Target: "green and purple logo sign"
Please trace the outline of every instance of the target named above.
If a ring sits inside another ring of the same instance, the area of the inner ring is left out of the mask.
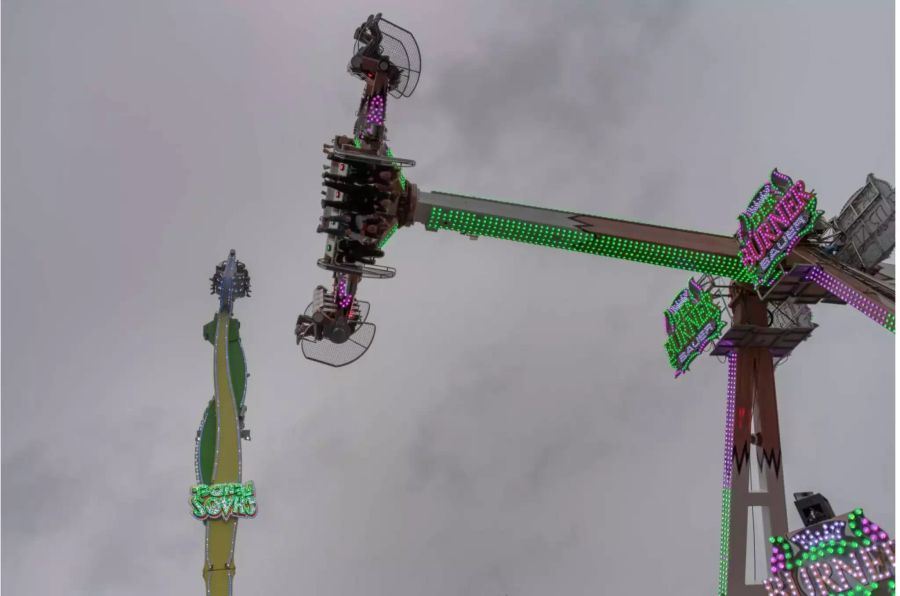
[[[675,370],[675,378],[687,371],[692,361],[701,354],[708,344],[719,337],[725,325],[720,308],[715,304],[711,292],[703,290],[695,280],[691,279],[687,288],[681,291],[664,314],[666,330],[668,337],[665,344],[670,363]]]
[[[255,489],[253,482],[248,482],[243,484],[235,483],[227,483],[207,485],[203,484],[194,485],[191,489],[191,502],[193,515],[197,520],[218,519],[227,520],[231,517],[253,518],[257,512]]]
[[[738,216],[739,226],[736,236],[740,247],[739,256],[745,268],[750,271],[756,288],[767,287],[777,280],[781,272],[779,265],[801,239],[811,231],[819,215],[816,209],[816,194],[812,191],[806,191],[804,182],[800,179],[795,183],[791,178],[773,169],[769,181],[757,191],[746,210]]]
[[[770,574],[764,585],[767,594],[799,596],[827,596],[841,594],[895,594],[895,543],[881,527],[867,518],[860,508],[852,513],[808,527],[785,537],[771,537]]]

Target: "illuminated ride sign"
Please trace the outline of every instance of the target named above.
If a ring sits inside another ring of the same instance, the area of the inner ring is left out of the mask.
[[[895,594],[895,543],[884,530],[867,518],[860,508],[851,513],[795,532],[787,537],[773,537],[769,539],[772,546],[770,561],[770,576],[764,583],[767,594],[799,596],[827,596],[833,594]]]
[[[664,312],[667,337],[665,344],[670,363],[675,370],[675,378],[687,371],[692,361],[701,354],[708,344],[719,337],[725,325],[720,308],[715,304],[711,293],[703,290],[695,280],[691,279],[687,288],[681,291],[668,309]]]
[[[191,487],[191,502],[193,515],[197,520],[218,519],[227,520],[231,517],[243,517],[250,518],[255,517],[257,510],[254,482],[248,482],[242,485],[238,483],[228,483],[207,485],[202,483]]]
[[[794,183],[791,178],[773,169],[769,181],[757,191],[746,210],[738,216],[739,226],[736,236],[740,249],[739,256],[745,268],[751,272],[755,288],[768,287],[778,279],[781,270],[778,266],[802,238],[811,231],[819,215],[816,209],[817,200],[814,191],[806,191],[804,181]]]

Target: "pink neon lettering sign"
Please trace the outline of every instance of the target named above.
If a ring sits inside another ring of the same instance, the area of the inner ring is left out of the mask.
[[[780,275],[779,264],[794,248],[799,241],[811,231],[819,215],[816,209],[817,200],[814,191],[807,191],[802,180],[795,181],[774,169],[770,176],[770,181],[761,186],[746,209],[738,216],[739,226],[736,236],[740,247],[739,256],[744,267],[750,271],[756,288],[770,286]]]

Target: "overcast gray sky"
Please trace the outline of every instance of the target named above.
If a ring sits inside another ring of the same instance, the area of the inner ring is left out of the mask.
[[[774,166],[815,188],[821,208],[834,215],[870,171],[894,184],[894,7],[890,0],[760,2],[566,1],[342,2],[163,0],[157,2],[9,0],[3,3],[2,408],[2,588],[11,594],[109,596],[202,593],[203,530],[188,514],[195,430],[212,391],[212,351],[200,332],[217,308],[206,279],[232,246],[251,271],[255,296],[237,304],[250,371],[248,424],[255,439],[244,447],[244,476],[257,482],[261,514],[239,527],[236,594],[522,596],[648,593],[659,583],[678,594],[712,593],[716,586],[726,366],[706,356],[676,381],[666,361],[662,311],[689,277],[688,273],[493,240],[405,228],[391,242],[384,262],[399,269],[396,279],[361,286],[379,330],[372,351],[352,367],[333,370],[303,360],[292,336],[294,320],[326,275],[315,267],[324,239],[316,234],[323,141],[350,131],[362,86],[345,72],[355,26],[376,10],[416,33],[425,70],[415,96],[389,105],[388,122],[394,151],[419,163],[408,175],[422,187],[729,234],[738,214]],[[787,491],[820,490],[840,512],[859,506],[894,532],[894,336],[850,308],[822,305],[813,312],[819,329],[777,373]]]

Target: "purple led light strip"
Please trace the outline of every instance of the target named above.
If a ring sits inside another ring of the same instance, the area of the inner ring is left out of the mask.
[[[730,352],[728,356],[728,381],[726,413],[723,478],[723,488],[731,490],[732,484],[733,452],[734,436],[734,419],[736,392],[737,352]]]
[[[776,546],[772,548],[772,554],[770,558],[770,570],[772,574],[777,574],[780,570],[784,570],[786,565],[786,558],[784,552]]]
[[[340,308],[344,309],[348,308],[352,304],[353,298],[347,291],[347,283],[346,279],[341,279],[338,285],[337,297]]]
[[[367,112],[367,124],[384,125],[384,97],[377,95],[370,100]]]
[[[818,266],[809,271],[805,277],[806,280],[813,281],[824,289],[843,300],[879,324],[894,332],[894,316],[888,310],[865,297],[856,290],[837,279]]]
[[[736,392],[737,352],[729,352],[728,357],[728,383],[726,409],[723,474],[722,507],[720,541],[719,589],[718,593],[723,596],[727,593],[729,558],[731,507],[732,470],[733,465],[734,419]]]

